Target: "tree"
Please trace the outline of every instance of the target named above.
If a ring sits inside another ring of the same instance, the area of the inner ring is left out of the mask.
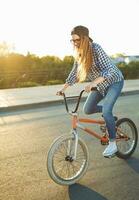
[[[112,55],[111,54],[111,58],[117,58],[122,57],[120,58],[125,58],[126,54],[124,53],[117,53]]]
[[[3,42],[1,43],[0,44],[0,57],[6,56],[10,54],[14,49],[14,46],[6,43],[7,42]]]

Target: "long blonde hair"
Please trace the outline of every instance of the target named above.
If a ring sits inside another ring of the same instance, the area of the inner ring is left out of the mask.
[[[82,38],[81,36],[80,46],[75,48],[75,60],[76,60],[78,64],[77,75],[78,82],[83,82],[85,80],[90,69],[92,64],[94,63],[93,53],[92,44],[91,46],[89,37],[85,36],[83,36]]]

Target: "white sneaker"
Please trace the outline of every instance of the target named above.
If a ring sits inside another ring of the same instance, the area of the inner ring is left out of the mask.
[[[110,157],[114,156],[114,154],[118,151],[116,143],[116,141],[112,141],[114,142],[109,142],[109,144],[105,150],[104,149],[103,156],[106,157]]]

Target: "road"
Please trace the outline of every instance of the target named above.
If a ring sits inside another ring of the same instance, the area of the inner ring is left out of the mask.
[[[94,200],[138,200],[139,192],[139,144],[136,150],[129,160],[123,160],[116,157],[111,159],[103,158],[102,153],[105,147],[100,145],[99,140],[93,139],[90,135],[86,135],[81,132],[80,135],[85,141],[89,149],[90,155],[89,167],[87,172],[79,182],[69,187],[58,185],[51,180],[47,172],[46,165],[47,152],[53,140],[57,137],[70,131],[70,118],[66,113],[63,105],[56,106],[51,106],[47,108],[43,108],[6,113],[0,113],[0,123],[1,127],[0,134],[0,200]],[[139,116],[139,95],[134,95],[132,96],[125,96],[119,98],[116,105],[115,104],[114,112],[119,118],[124,117],[129,117],[135,122],[139,132],[139,122],[138,124]],[[74,106],[74,104],[70,104],[70,108]],[[79,113],[83,115],[81,108]],[[99,114],[93,116],[97,118]],[[80,108],[83,106],[82,102]]]

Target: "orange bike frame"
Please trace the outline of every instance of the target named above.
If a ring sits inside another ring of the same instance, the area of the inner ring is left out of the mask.
[[[104,120],[94,119],[79,118],[78,120],[77,115],[77,113],[74,113],[72,118],[72,128],[75,129],[78,127],[79,128],[83,130],[91,135],[92,135],[98,139],[102,139],[102,135],[101,137],[99,134],[92,130],[83,126],[84,125],[80,124],[80,122],[83,123],[88,123],[95,124],[104,125],[105,123],[105,121]]]

